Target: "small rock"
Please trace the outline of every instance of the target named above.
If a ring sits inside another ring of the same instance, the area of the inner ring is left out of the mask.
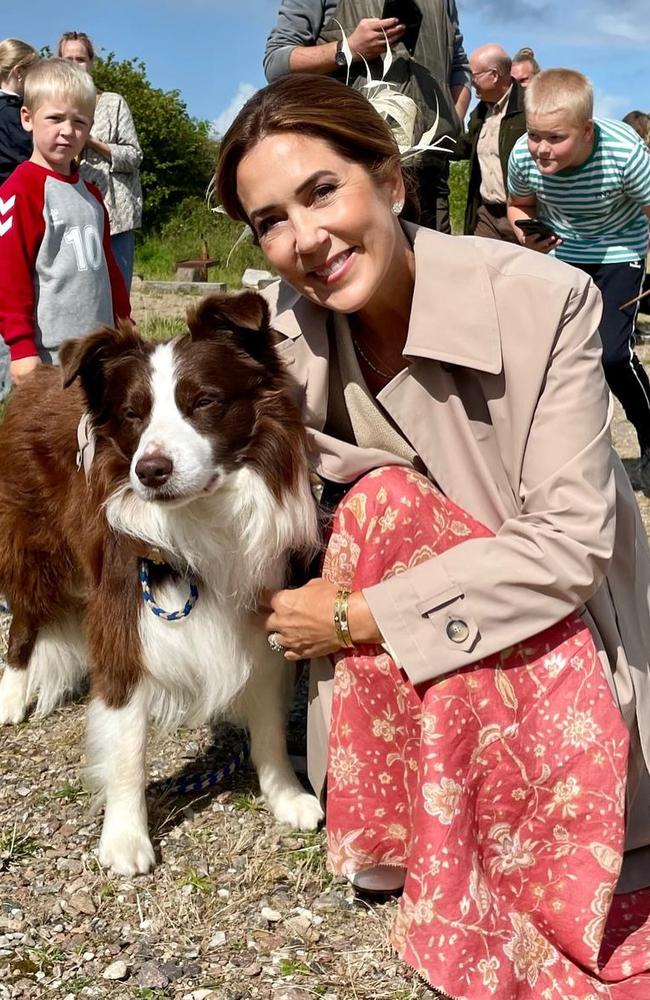
[[[326,911],[345,910],[350,909],[350,902],[341,894],[335,891],[321,893],[314,902],[312,908],[313,910]]]
[[[241,279],[242,287],[259,290],[265,287],[275,280],[273,276],[269,271],[265,270],[251,268],[247,268],[244,272]]]
[[[58,857],[56,864],[57,871],[66,872],[73,875],[77,875],[82,873],[84,869],[83,863],[77,859],[65,857]]]
[[[216,997],[217,996],[214,990],[210,988],[202,988],[193,991],[189,996],[192,1000],[206,1000],[210,997]]]
[[[257,962],[254,962],[246,966],[241,969],[241,974],[249,978],[253,978],[257,976],[261,973],[262,969],[261,965]]]
[[[261,910],[261,917],[272,924],[279,921],[283,918],[280,912],[271,908],[267,906],[263,906]]]
[[[217,931],[208,943],[208,949],[219,948],[224,946],[226,942],[226,935],[224,931]]]
[[[110,964],[103,972],[103,978],[109,980],[125,980],[128,974],[128,969],[126,963],[121,959]]]
[[[94,903],[88,892],[82,891],[77,891],[70,897],[69,904],[72,909],[79,913],[82,913],[88,915],[94,915],[96,911],[96,908]]]
[[[167,977],[170,982],[172,982],[180,978],[184,975],[186,970],[184,970],[174,962],[167,961],[159,964],[158,968],[161,974]]]
[[[136,979],[137,984],[143,987],[153,989],[166,987],[169,983],[169,978],[164,974],[156,963],[152,962],[145,962],[139,969]]]
[[[273,1000],[312,1000],[313,994],[299,987],[285,987],[273,992]]]

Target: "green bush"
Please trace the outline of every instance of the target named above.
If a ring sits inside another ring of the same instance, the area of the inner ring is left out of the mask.
[[[458,234],[463,234],[469,175],[469,160],[451,162],[449,183],[450,191],[450,213],[452,232]]]
[[[147,80],[145,63],[136,59],[118,62],[112,52],[96,60],[93,69],[93,76],[98,89],[117,92],[125,98],[131,110],[143,153],[141,172],[144,200],[143,227],[147,229],[160,226],[183,199],[189,196],[201,196],[206,189],[214,169],[218,144],[208,136],[208,122],[195,120],[188,113],[179,91],[174,90],[166,92],[154,86]]]
[[[210,258],[215,259],[219,262],[208,270],[208,278],[213,281],[223,281],[232,286],[239,285],[242,273],[248,267],[267,268],[265,261],[260,249],[247,239],[233,249],[243,230],[243,225],[234,222],[220,213],[213,213],[203,198],[192,197],[184,199],[160,230],[137,234],[135,262],[135,272],[150,280],[169,280],[173,278],[177,261],[200,258],[205,240]]]

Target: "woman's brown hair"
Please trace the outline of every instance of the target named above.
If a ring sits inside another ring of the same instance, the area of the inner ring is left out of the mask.
[[[237,195],[237,171],[241,161],[261,139],[273,134],[292,132],[326,141],[341,157],[363,166],[379,180],[384,180],[400,161],[399,149],[389,126],[360,92],[331,78],[307,74],[297,74],[283,77],[256,93],[243,107],[221,141],[215,179],[216,191],[219,201],[231,218],[247,222],[247,217]],[[403,217],[415,220],[418,212],[417,203],[410,180],[406,174],[407,197]]]

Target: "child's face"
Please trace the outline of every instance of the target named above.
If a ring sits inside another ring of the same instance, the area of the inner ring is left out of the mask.
[[[565,169],[579,166],[586,161],[592,152],[594,136],[593,121],[589,120],[579,125],[569,123],[562,111],[542,114],[527,114],[528,148],[541,173],[545,175],[551,175]]]
[[[33,112],[24,107],[20,110],[24,129],[33,133],[34,150],[30,160],[49,169],[65,174],[70,174],[72,160],[80,154],[86,144],[92,126],[93,116],[88,110],[80,107],[76,101],[62,94],[53,96],[45,101]]]

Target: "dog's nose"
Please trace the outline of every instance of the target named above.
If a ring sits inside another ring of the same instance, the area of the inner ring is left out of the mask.
[[[170,458],[162,452],[155,452],[140,458],[136,464],[135,473],[144,486],[151,488],[158,488],[166,483],[173,471],[173,464]]]

